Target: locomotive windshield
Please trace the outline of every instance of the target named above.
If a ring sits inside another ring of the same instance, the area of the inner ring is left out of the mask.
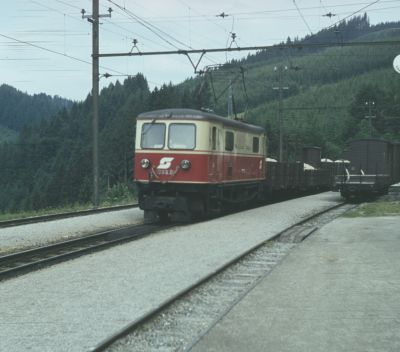
[[[141,142],[141,147],[151,149],[160,149],[164,148],[165,138],[165,132],[166,128],[165,124],[159,123],[144,123],[142,127]]]
[[[169,130],[168,147],[171,149],[195,149],[196,133],[195,124],[183,124],[173,123],[169,125]]]

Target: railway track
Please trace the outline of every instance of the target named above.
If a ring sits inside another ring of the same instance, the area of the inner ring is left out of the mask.
[[[122,330],[109,337],[92,349],[92,352],[107,352],[155,350],[170,351],[188,351],[225,315],[283,259],[297,243],[302,241],[316,230],[357,205],[341,203],[301,221],[278,234],[274,237],[252,248],[181,292],[138,319]]]
[[[101,213],[104,212],[115,211],[127,209],[134,208],[138,207],[138,204],[131,204],[127,205],[123,205],[108,207],[78,211],[67,212],[47,215],[22,218],[0,221],[0,228],[29,224],[42,222],[55,220],[74,217]]]
[[[12,277],[32,271],[42,267],[47,266],[71,259],[82,255],[107,248],[117,244],[138,239],[149,234],[171,227],[173,225],[165,226],[154,224],[145,225],[141,224],[104,232],[57,243],[37,248],[11,254],[0,256],[0,281]]]

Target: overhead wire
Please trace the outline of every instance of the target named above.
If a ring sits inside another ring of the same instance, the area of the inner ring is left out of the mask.
[[[58,52],[55,50],[50,49],[37,45],[37,47],[50,52],[56,53],[59,55],[73,59],[79,60],[87,64],[91,64],[90,62],[77,58],[71,55],[67,55],[64,49],[64,53]],[[365,6],[349,15],[347,17],[336,22],[330,26],[329,26],[325,28],[330,28],[336,24],[341,22],[359,12],[381,1],[379,0],[369,3]],[[72,5],[60,0],[54,0],[57,2],[71,7],[75,9],[80,9],[79,7]],[[27,42],[17,40],[17,43],[34,46],[32,41],[25,41]],[[108,30],[104,27],[103,30],[106,30],[111,33],[118,35],[120,35],[119,33]],[[78,20],[76,18],[67,14],[63,13],[63,15],[72,18],[74,18],[74,20]],[[176,38],[172,37],[171,41],[175,43],[176,42],[177,44],[180,40],[176,41]],[[382,3],[391,3],[394,1],[382,1]],[[110,69],[106,68],[114,72],[122,73],[116,70]],[[181,42],[185,46],[190,48],[191,46]],[[2,35],[4,37],[8,39],[13,38]],[[51,10],[56,11],[61,13],[61,12],[57,10],[53,9]],[[294,0],[294,2],[299,10],[300,9],[297,5]],[[39,2],[32,0],[32,2],[37,3]],[[110,0],[109,1],[115,4],[115,2]],[[160,45],[159,43],[153,42],[155,44]],[[108,23],[112,23],[112,21],[107,21]],[[311,28],[309,28],[309,29],[312,34]],[[128,30],[127,29],[128,33],[132,33]],[[185,3],[184,2],[180,0],[181,3]],[[47,6],[42,4],[41,4],[41,6]],[[350,4],[346,5],[343,6],[345,6],[352,5]],[[231,32],[233,32],[233,28],[232,27]],[[176,45],[173,47],[178,48]],[[260,11],[256,12],[260,14]],[[119,26],[116,24],[112,24],[114,25]],[[360,4],[361,3],[356,3],[356,4]],[[122,29],[122,26],[119,27]],[[153,27],[157,28],[156,26]],[[169,35],[168,33],[165,34]],[[138,21],[137,18],[136,21]]]
[[[149,30],[158,37],[178,50],[181,49],[170,41],[172,40],[186,47],[191,48],[190,46],[184,43],[167,33],[163,30],[155,26],[149,22],[143,19],[139,16],[135,14],[131,11],[120,5],[111,0],[107,0],[111,3],[124,12],[130,17],[134,19],[140,24]],[[170,38],[171,40],[165,38],[163,35],[164,35]],[[208,60],[212,61],[212,60],[208,58]]]
[[[293,2],[300,16],[307,27],[311,34],[312,35],[313,33],[308,23],[303,15],[296,2],[296,0],[293,0]]]
[[[155,41],[148,37],[141,34],[135,33],[135,34],[131,31],[133,30],[128,29],[125,27],[120,25],[114,20],[109,20],[105,18],[103,20],[108,24],[123,30],[131,35],[131,39],[140,38],[145,40],[158,46],[161,46],[165,48],[169,48],[168,47]],[[117,32],[113,32],[102,27],[101,30],[107,31],[115,34]],[[123,12],[119,12],[119,8],[113,11],[120,14],[124,14]]]
[[[231,30],[230,30],[228,38],[227,37],[226,47],[228,47],[229,40],[231,39],[231,44],[230,46],[235,42],[237,46],[236,40],[237,36],[234,32],[234,28],[235,20],[234,16],[229,16],[233,18],[232,19]],[[243,87],[246,98],[248,99],[247,95],[247,91],[244,76],[244,72],[242,66],[241,68],[241,74]],[[209,70],[204,72],[209,73],[215,102],[220,98],[216,97],[214,86],[214,83],[212,79],[212,74]],[[232,82],[232,79],[229,86],[225,87],[227,88],[221,93],[219,97],[228,89],[230,85],[234,82],[238,79],[239,75],[237,75]],[[223,26],[219,25],[218,26],[218,27],[223,29],[225,33],[228,32]],[[179,2],[183,3],[184,5],[188,6],[183,0],[179,0]],[[227,56],[227,52],[225,55],[225,59],[226,63],[228,61]],[[216,22],[208,20],[212,23]],[[223,18],[225,17],[227,16],[223,16]],[[206,79],[206,77],[203,78]]]
[[[331,25],[324,28],[321,30],[327,30],[334,27],[339,24],[345,21],[349,18],[352,17],[357,14],[371,6],[381,1],[382,0],[376,0],[374,1],[352,13],[337,21],[332,24]],[[317,34],[314,34],[308,37],[304,39],[307,40],[308,40],[315,36]]]
[[[249,12],[240,12],[234,13],[231,15],[240,14],[246,14],[257,13],[257,14],[265,12],[266,13],[274,12],[291,11],[295,11],[295,9],[281,9],[279,10],[269,10],[265,11]],[[354,6],[358,4],[366,4],[365,2],[353,2],[345,5],[341,4],[342,5],[332,5],[332,7]],[[349,17],[350,17],[355,14],[372,5],[371,3],[366,3],[368,4],[367,5],[348,16]],[[314,9],[319,7],[307,7],[301,8],[297,6],[297,8],[302,10],[307,9]],[[385,3],[391,3],[396,1],[391,0],[387,0],[385,1],[383,0],[380,2]],[[181,0],[179,0],[181,3],[186,5],[188,4]],[[311,33],[312,33],[310,26],[307,24],[308,27]],[[197,16],[202,18],[206,18],[206,17],[202,15],[203,16]],[[158,17],[152,17],[152,21],[153,20]],[[171,17],[174,18],[183,18],[182,17],[175,17]],[[330,25],[334,27],[335,24]],[[303,16],[303,17],[305,21],[304,14]],[[169,18],[167,17],[161,17],[164,18]],[[185,15],[185,19],[186,21],[186,17]],[[192,16],[193,20],[194,16]],[[327,28],[331,27],[329,26],[330,27],[325,27]],[[212,23],[214,23],[213,20]],[[239,39],[238,36],[237,39]]]
[[[281,8],[283,9],[269,10],[262,10],[242,12],[230,12],[229,15],[235,16],[237,21],[241,15],[256,15],[274,13],[297,12],[297,8]],[[163,21],[186,21],[186,16],[160,16],[158,17],[147,17],[147,20],[154,22]],[[363,2],[350,2],[343,4],[329,5],[330,9],[356,6],[361,5],[367,5],[371,2]],[[201,14],[197,16],[192,16],[192,20],[200,19],[210,21],[210,18],[214,18],[216,15],[203,15]],[[319,10],[321,6],[312,6],[302,7],[298,6],[301,11],[315,10]],[[388,3],[398,3],[400,0],[381,0],[381,4]],[[225,30],[226,29],[220,26],[219,27]],[[183,3],[183,1],[177,0]],[[327,7],[324,5],[325,9]],[[214,23],[213,21],[210,22]]]
[[[149,22],[143,19],[129,10],[123,7],[112,0],[108,0],[108,1],[134,19],[140,24],[146,28],[155,35],[176,49],[180,49],[179,47],[175,45],[175,44],[171,42],[174,41],[186,47],[190,47],[189,46],[177,39],[173,37],[172,36],[161,29],[155,26]],[[170,38],[168,39],[164,38],[166,37]]]
[[[133,40],[138,38],[143,39],[151,43],[162,46],[165,48],[169,48],[168,47],[158,43],[154,41],[150,38],[142,35],[143,34],[132,34],[134,33],[130,30],[112,21],[113,20],[104,19],[105,23],[109,24],[113,26],[123,30],[130,34],[130,38]],[[120,35],[120,33],[114,32],[104,28],[101,28],[101,30]]]
[[[226,32],[226,28],[221,25],[216,21],[213,21],[206,16],[207,15],[202,14],[197,10],[194,9],[194,11],[198,13],[200,17],[216,26],[217,27],[221,29]],[[182,0],[178,0],[178,1],[186,6],[190,6],[187,3]],[[193,9],[192,6],[191,8]]]
[[[73,8],[76,9],[81,10],[81,8],[77,6],[71,4],[67,2],[60,0],[53,0],[57,2]]]
[[[208,71],[205,71],[205,73],[209,73],[210,77],[211,87],[212,85],[212,90],[214,98],[214,102],[216,103],[218,99],[216,96],[213,79],[212,78],[212,73]],[[227,40],[226,45],[227,47],[230,38],[236,38],[236,34],[234,34],[234,18],[232,15],[232,21],[231,30],[229,33],[230,35]],[[215,22],[210,20],[205,17],[208,21],[214,24],[220,28],[226,33],[228,32],[225,27]],[[247,99],[248,99],[247,94],[246,85],[245,85],[243,69],[241,70],[242,74],[242,80],[245,93]],[[227,52],[225,56],[225,61],[227,62],[228,61],[227,56]],[[204,85],[206,79],[207,79],[205,74],[204,76],[204,80],[203,85]],[[179,2],[180,2],[186,5],[186,4],[183,0],[179,0]],[[235,39],[233,39],[231,43],[232,46],[232,44]],[[231,83],[229,84],[232,84],[232,80]],[[197,13],[199,13],[198,10]],[[232,36],[235,35],[235,37]],[[236,82],[236,77],[235,80]]]
[[[72,19],[78,22],[82,22],[82,19],[79,19],[73,16],[67,14],[62,11],[59,10],[51,7],[40,2],[36,0],[30,0],[31,2],[35,4],[43,7],[49,10],[59,13]],[[109,29],[101,27],[101,30],[122,37],[124,37],[124,35],[120,33],[118,33]],[[68,4],[66,2],[59,0],[54,0],[60,3],[68,5],[76,9],[82,10],[80,9],[82,8]],[[128,32],[130,33],[132,32],[110,21],[107,21],[107,22]],[[145,39],[151,41],[151,39],[147,38]]]
[[[38,49],[49,52],[75,61],[87,64],[92,65],[92,63],[88,61],[60,52],[55,50],[44,47],[30,42],[21,40],[4,34],[0,33],[0,36],[7,39],[17,42],[21,44],[27,45],[35,48]],[[123,74],[123,72],[102,66],[100,66],[101,68],[106,69],[119,74]]]
[[[150,27],[153,34],[154,34],[153,30],[157,31],[168,37],[172,40],[186,47],[191,48],[191,46],[184,43],[174,37],[160,28],[159,28],[148,21],[147,21],[141,17],[135,14],[124,6],[124,7],[110,0],[106,0],[117,6],[118,9],[122,10],[125,15],[132,20],[133,19],[137,22],[142,25],[145,23]],[[173,45],[176,49],[178,49],[178,47]],[[145,28],[149,29],[149,28],[145,26]],[[168,44],[171,45],[170,41]]]
[[[216,17],[216,15],[212,15],[212,17],[205,15],[200,12],[192,7],[190,7],[193,11],[199,14],[198,18],[205,21],[209,22],[214,25],[220,29],[224,31],[225,34],[229,33],[228,30],[217,21],[215,19],[213,20],[210,19]],[[189,6],[186,2],[182,0],[178,0],[178,1],[186,6]],[[215,42],[215,41],[212,37],[211,39],[207,37],[202,36],[209,41],[211,41]],[[193,21],[193,15],[191,18],[191,21]]]
[[[66,13],[62,11],[49,6],[40,2],[36,0],[31,0],[29,1],[37,5],[45,8],[54,12],[64,15],[69,18],[72,19],[77,22],[82,23],[82,19],[80,17],[79,19],[74,16],[67,14]],[[120,36],[120,33],[117,33],[107,29],[102,29],[110,33]],[[60,0],[54,0],[60,3],[66,4],[68,4]],[[82,9],[76,6],[72,6],[75,8],[80,10]]]
[[[147,19],[147,22],[157,30],[163,31],[161,29],[155,26],[151,23],[150,24],[149,19]],[[186,15],[181,17],[183,21],[187,22],[187,17]],[[180,44],[189,48],[191,48],[191,45],[188,45],[184,43],[180,43]],[[145,10],[147,10],[145,7],[138,3],[136,3],[139,6]],[[185,6],[188,6],[185,2],[181,1],[179,2]],[[123,6],[119,5],[119,6],[128,11],[129,11],[125,6],[125,5]],[[132,17],[128,15],[128,18],[132,19]],[[164,34],[169,35],[169,34],[164,31]],[[142,17],[139,17],[143,20],[146,20]],[[201,37],[201,34],[197,33],[198,37],[200,35]],[[193,7],[190,7],[191,10],[193,10]],[[212,40],[213,39],[207,38],[208,40]],[[131,3],[135,3],[135,2],[132,1]],[[112,1],[108,0],[106,0],[110,2]],[[202,17],[204,17],[203,15]],[[154,22],[153,20],[152,22]],[[175,37],[174,39],[176,39]],[[192,16],[191,17],[192,19]]]
[[[128,9],[118,4],[112,0],[107,0],[114,5],[120,10],[124,12],[127,16],[136,21],[143,26],[149,30],[159,38],[176,49],[178,50],[182,49],[172,42],[173,41],[181,45],[190,49],[194,49],[191,46],[183,42],[170,34],[166,32],[162,29],[154,25],[148,21],[137,15]],[[204,57],[211,62],[216,63],[216,61],[207,56]],[[169,39],[165,38],[166,35]]]
[[[133,33],[131,30],[124,27],[118,24],[117,24],[115,20],[109,20],[105,18],[101,19],[103,20],[108,24],[112,25],[123,30],[132,35],[131,39],[135,43],[135,39],[139,38],[144,39],[151,43],[155,44],[157,46],[161,46],[167,49],[169,47],[167,46],[166,46],[162,43],[156,42],[150,38],[141,34],[139,34],[135,33],[133,37]],[[121,9],[121,5],[120,5],[113,9],[113,13],[118,13],[119,15],[124,16],[131,20],[132,20],[132,16],[131,16],[123,9],[126,9],[124,5]],[[147,81],[155,86],[161,86],[161,83],[158,83],[153,81],[146,78]],[[100,4],[100,6],[106,9],[110,7]],[[110,3],[112,1],[106,0]],[[104,28],[102,28],[102,30],[107,30]],[[133,45],[136,46],[136,44]],[[114,76],[116,75],[111,75]]]
[[[287,9],[267,10],[256,11],[246,12],[237,12],[231,13],[236,16],[243,15],[259,14],[264,13],[274,13],[289,12],[293,12],[297,11],[297,9],[289,8],[285,8]],[[368,5],[366,7],[372,6],[370,2],[351,2],[353,3],[347,2],[349,3],[343,4],[329,5],[330,8],[334,8],[345,7],[347,8],[351,6],[366,5]],[[318,9],[321,7],[317,6],[311,6],[307,7],[300,7],[300,10],[304,11],[307,10]],[[382,3],[398,3],[399,0],[378,0]]]
[[[49,10],[59,13],[72,19],[79,22],[82,22],[82,20],[70,15],[64,13],[64,12],[44,4],[36,0],[30,0],[31,2],[35,4],[43,7]],[[117,73],[119,75],[111,75],[114,76],[121,76],[132,77],[132,75],[126,74],[118,70],[113,69],[102,65],[100,65],[100,68],[113,72]],[[54,0],[57,2],[68,5],[76,9],[82,10],[80,9],[82,8],[75,6],[74,6],[63,1],[59,0]],[[114,32],[108,29],[103,28],[103,30],[104,30],[110,33],[120,36],[122,34]],[[158,85],[160,84],[153,81],[148,80],[148,82],[154,84],[154,85]],[[82,62],[86,63],[91,65],[92,63],[88,61],[82,60]],[[60,53],[58,54],[61,54],[67,57],[73,57],[70,55],[66,55],[64,51],[64,54]],[[56,51],[53,52],[56,53]],[[33,42],[28,42],[31,43]],[[43,48],[46,49],[48,48]]]

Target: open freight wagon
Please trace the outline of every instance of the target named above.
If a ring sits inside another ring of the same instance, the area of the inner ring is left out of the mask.
[[[344,154],[344,158],[350,161],[349,165],[343,168],[343,173],[336,176],[336,187],[345,199],[364,196],[377,195],[386,193],[390,185],[400,181],[400,144],[378,139],[360,139],[351,141],[348,148]]]

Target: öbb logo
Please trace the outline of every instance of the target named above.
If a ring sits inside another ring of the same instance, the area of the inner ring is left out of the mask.
[[[175,159],[172,157],[165,157],[161,158],[159,165],[158,164],[157,169],[169,169],[171,167],[172,161]]]

